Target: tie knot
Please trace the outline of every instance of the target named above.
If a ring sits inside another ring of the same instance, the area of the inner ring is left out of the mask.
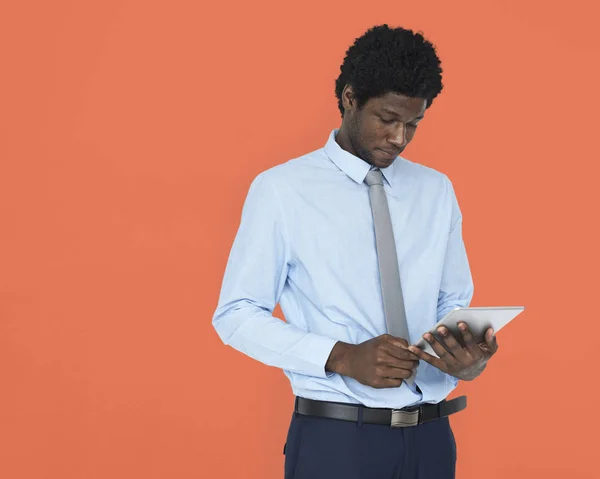
[[[378,169],[372,169],[374,170],[370,170],[366,176],[365,181],[369,187],[375,185],[382,185],[383,187],[383,177],[382,172]]]

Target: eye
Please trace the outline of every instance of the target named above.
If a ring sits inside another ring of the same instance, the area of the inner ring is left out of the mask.
[[[411,128],[417,128],[418,125],[416,124],[412,124],[408,123],[407,126]]]
[[[387,120],[381,117],[380,118],[381,122],[385,124],[390,124],[394,122],[395,120],[391,119],[393,120]]]

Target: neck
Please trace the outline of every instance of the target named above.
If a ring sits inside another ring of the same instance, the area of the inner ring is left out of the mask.
[[[345,124],[342,120],[342,124],[338,131],[337,136],[336,134],[335,140],[341,148],[357,157],[357,153],[351,143],[350,138],[347,132],[347,127],[346,129]]]

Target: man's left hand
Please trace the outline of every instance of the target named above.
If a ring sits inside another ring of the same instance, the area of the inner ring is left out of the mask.
[[[498,351],[498,344],[491,328],[486,331],[485,338],[485,343],[476,343],[466,323],[462,322],[457,324],[462,334],[463,347],[446,327],[439,327],[437,331],[448,350],[430,333],[426,333],[423,337],[439,357],[432,356],[414,345],[408,349],[421,359],[444,372],[462,380],[471,381],[480,375],[485,368],[488,361]]]

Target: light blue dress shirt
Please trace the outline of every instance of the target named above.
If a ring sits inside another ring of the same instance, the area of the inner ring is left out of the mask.
[[[372,407],[400,408],[420,403],[436,403],[445,398],[457,385],[456,379],[421,361],[417,369],[414,386],[403,384],[397,388],[378,389],[366,386],[351,378],[325,371],[325,364],[336,341],[357,344],[386,333],[373,220],[365,177],[372,166],[341,148],[334,139],[339,129],[333,129],[324,147],[266,170],[254,177],[243,207],[241,221],[229,255],[213,325],[224,343],[265,364],[282,369],[290,381],[294,395],[312,399],[363,404]],[[394,233],[411,342],[415,342],[453,307],[469,305],[473,294],[473,283],[462,235],[462,217],[452,184],[445,174],[399,156],[390,167],[382,169]],[[286,318],[285,322],[271,315],[278,302]]]

